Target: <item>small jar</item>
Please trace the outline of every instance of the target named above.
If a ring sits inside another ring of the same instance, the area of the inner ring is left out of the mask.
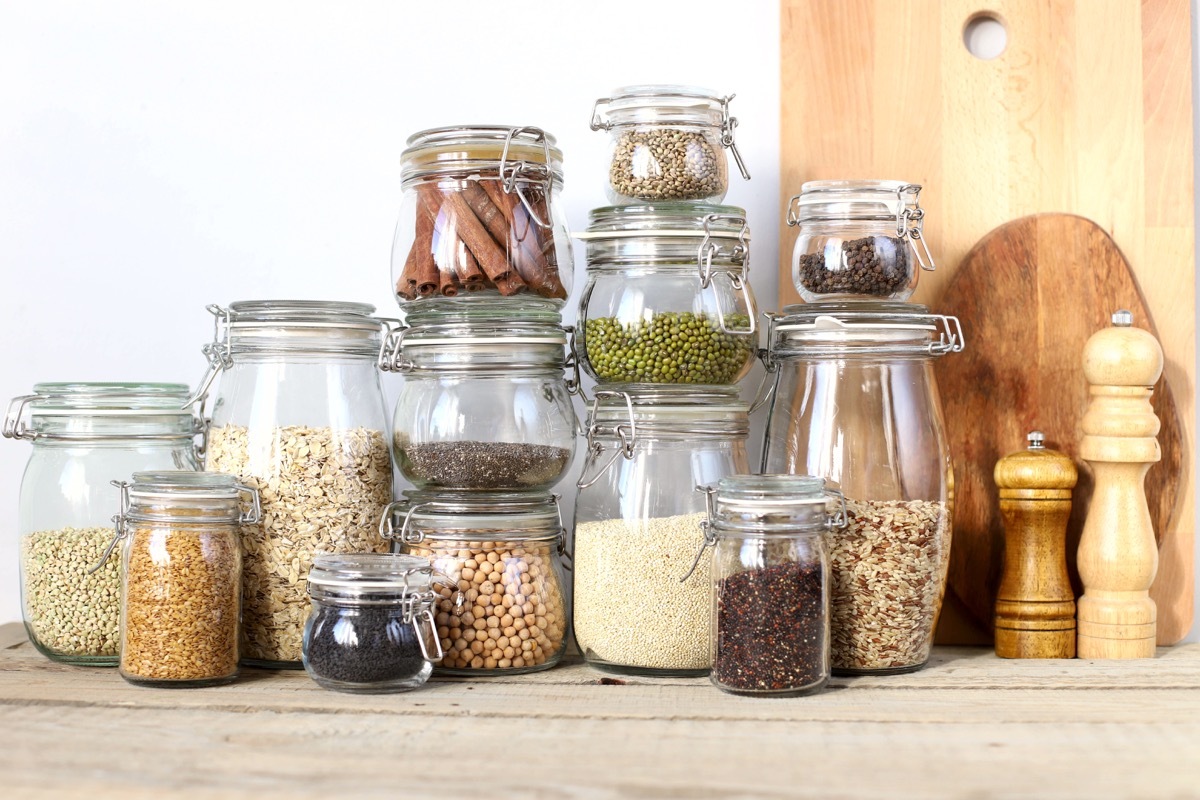
[[[204,431],[200,419],[184,408],[189,392],[187,385],[140,383],[79,383],[37,383],[32,394],[13,399],[2,429],[6,438],[31,440],[33,448],[21,482],[19,511],[21,597],[23,617],[30,641],[41,653],[56,661],[78,665],[117,666],[119,645],[120,559],[110,559],[98,570],[92,571],[112,537],[112,507],[118,495],[110,484],[114,476],[128,476],[140,470],[196,470],[198,458],[197,437]]]
[[[736,207],[678,203],[593,209],[587,232],[580,235],[587,247],[587,283],[579,302],[580,364],[599,383],[726,385],[735,383],[748,373],[758,341],[757,309],[748,277],[750,238],[744,210]]]
[[[924,213],[919,204],[921,186],[897,181],[865,180],[839,180],[804,182],[800,194],[792,197],[787,210],[787,225],[798,226],[799,233],[792,252],[792,278],[798,293],[807,302],[842,300],[907,300],[914,292],[918,278],[918,268],[934,271],[933,259],[922,233]]]
[[[394,457],[402,475],[418,489],[481,491],[546,491],[561,479],[571,464],[577,438],[577,425],[566,371],[567,330],[550,320],[478,319],[457,312],[433,313],[427,310],[409,315],[412,325],[395,336],[384,366],[405,375],[393,418]]]
[[[439,587],[435,620],[439,643],[445,655],[436,670],[441,674],[471,676],[523,673],[544,670],[556,665],[564,652],[570,618],[561,558],[568,555],[557,497],[546,493],[496,493],[482,494],[411,491],[388,508],[381,522],[381,535],[394,540],[404,553],[427,559],[435,571],[449,577],[449,585]]]
[[[695,555],[704,542],[705,496],[696,487],[712,484],[729,475],[748,472],[745,443],[749,430],[748,408],[733,387],[687,387],[663,386],[597,391],[589,416],[588,450],[576,500],[574,554],[574,630],[577,644],[587,663],[614,673],[656,676],[703,676],[710,669],[711,587],[707,560],[689,573]]]
[[[443,657],[435,636],[433,572],[427,560],[405,555],[372,553],[316,556],[306,587],[313,603],[304,633],[303,662],[307,673],[323,688],[355,693],[383,693],[407,691],[424,685],[432,672],[433,663]]]
[[[591,129],[611,132],[609,178],[606,188],[610,202],[615,205],[641,202],[688,201],[719,203],[725,197],[728,187],[728,167],[724,149],[729,148],[745,180],[751,179],[735,144],[734,135],[738,122],[729,112],[729,104],[735,95],[721,96],[706,89],[668,85],[642,85],[617,88],[611,97],[598,99],[594,105]]]
[[[707,491],[711,500],[707,531],[714,548],[711,563],[713,590],[712,684],[734,694],[789,696],[817,692],[827,683],[830,672],[829,604],[829,566],[823,536],[832,525],[845,526],[844,502],[836,519],[826,512],[828,498],[823,479],[801,476],[779,475],[743,475],[724,478]]]
[[[230,682],[237,677],[239,654],[239,624],[241,597],[241,550],[238,525],[256,523],[259,518],[258,491],[238,483],[233,476],[219,473],[166,471],[134,473],[131,483],[115,482],[122,490],[122,509],[116,520],[118,537],[123,539],[122,555],[123,585],[120,622],[120,675],[133,684],[162,687],[208,686]]]
[[[570,292],[573,267],[571,245],[559,196],[563,183],[562,154],[551,135],[536,127],[480,125],[437,128],[412,134],[401,157],[403,200],[392,249],[392,279],[396,298],[403,308],[433,302],[451,306],[490,307],[501,314],[562,306]]]

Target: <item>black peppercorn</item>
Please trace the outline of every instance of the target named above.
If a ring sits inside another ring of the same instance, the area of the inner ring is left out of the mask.
[[[801,287],[814,294],[852,294],[886,297],[903,290],[911,281],[911,260],[905,241],[897,237],[871,236],[842,242],[840,256],[829,262],[824,249],[799,256],[797,278]]]

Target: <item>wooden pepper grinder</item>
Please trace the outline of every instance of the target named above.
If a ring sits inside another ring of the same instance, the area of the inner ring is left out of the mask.
[[[1043,433],[1035,431],[1028,434],[1028,449],[999,459],[993,474],[999,490],[1000,506],[1005,532],[1005,553],[1004,568],[995,607],[994,638],[996,655],[1005,658],[1074,658],[1076,650],[1076,606],[1066,564],[1066,529],[1071,507],[1072,490],[1079,476],[1072,460],[1066,455],[1045,448]]]
[[[1084,433],[1078,454],[1092,465],[1095,485],[1078,552],[1078,567],[1085,591],[1078,604],[1078,656],[1086,659],[1153,658],[1156,644],[1156,607],[1148,592],[1157,571],[1158,554],[1143,483],[1149,466],[1162,458],[1156,435],[1161,425],[1149,402],[1152,390],[1163,370],[1161,346],[1149,332],[1132,327],[1132,313],[1121,310],[1112,316],[1113,326],[1093,334],[1084,348],[1083,372],[1091,386],[1091,399],[1082,423]]]

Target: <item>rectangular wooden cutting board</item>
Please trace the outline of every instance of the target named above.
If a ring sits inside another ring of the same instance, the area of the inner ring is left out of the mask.
[[[1165,376],[1174,393],[1185,430],[1183,487],[1176,530],[1161,531],[1160,568],[1152,593],[1159,606],[1159,642],[1177,643],[1191,628],[1193,601],[1195,402],[1195,281],[1190,6],[1183,0],[781,0],[781,211],[806,179],[885,178],[921,183],[926,235],[938,265],[937,273],[924,273],[914,301],[936,308],[939,296],[964,256],[981,237],[1008,220],[1041,212],[1068,212],[1092,219],[1111,235],[1130,263],[1161,338],[1167,362]],[[998,58],[982,61],[967,50],[962,32],[969,21],[985,14],[1005,25],[1008,46]],[[781,235],[780,304],[799,302],[789,275],[793,230]],[[943,638],[961,641],[980,640],[950,608]],[[988,342],[971,340],[971,319],[963,320],[969,347],[988,347]],[[1061,313],[1071,315],[1071,296],[1060,297]]]

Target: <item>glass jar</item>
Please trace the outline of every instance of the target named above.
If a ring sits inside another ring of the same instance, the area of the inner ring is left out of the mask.
[[[70,664],[116,666],[118,658],[120,573],[118,559],[111,559],[100,571],[88,572],[99,560],[112,535],[112,506],[117,495],[110,484],[114,476],[129,476],[140,470],[197,470],[196,436],[203,432],[201,422],[183,407],[190,389],[179,383],[38,383],[31,394],[12,399],[2,430],[6,438],[32,440],[33,448],[21,483],[19,507],[20,571],[23,617],[30,641],[47,657]]]
[[[939,356],[964,349],[962,331],[957,318],[929,314],[924,305],[852,302],[791,306],[773,323],[767,368],[776,370],[763,454],[763,471],[820,476],[845,494],[849,524],[830,536],[832,663],[834,674],[905,672],[921,668],[927,661],[945,588],[951,533],[949,493],[951,466],[932,361]]]
[[[204,348],[211,365],[196,398],[202,407],[215,377],[221,375],[207,437],[206,469],[230,473],[261,493],[262,521],[243,528],[244,578],[242,658],[247,665],[300,669],[303,630],[310,606],[304,584],[316,553],[386,552],[388,544],[377,537],[377,520],[392,496],[392,473],[386,412],[377,363],[384,339],[392,330],[387,321],[370,316],[375,307],[356,303],[305,301],[252,301],[232,303],[228,309],[209,306],[216,319],[215,341]]]
[[[557,483],[569,468],[575,450],[577,421],[565,372],[567,332],[559,325],[545,321],[483,320],[456,314],[422,314],[394,337],[384,362],[388,368],[405,374],[393,420],[395,458],[402,475],[418,489],[545,491]]]
[[[603,207],[592,211],[587,232],[579,236],[587,246],[587,283],[579,302],[580,365],[600,383],[733,384],[748,373],[757,344],[757,311],[749,279],[749,234],[744,210],[735,207],[689,204]]]
[[[713,590],[712,684],[734,694],[790,696],[817,692],[827,683],[830,669],[829,614],[829,564],[823,536],[833,525],[845,526],[844,502],[836,518],[826,512],[829,497],[820,478],[786,475],[741,475],[724,478],[706,491],[712,501],[706,526],[714,550],[711,563]]]
[[[241,553],[238,534],[238,524],[254,524],[259,518],[258,492],[237,482],[233,476],[219,473],[163,471],[134,473],[131,482],[113,481],[122,491],[121,510],[116,519],[117,538],[122,539],[122,592],[120,622],[120,675],[131,683],[159,687],[210,686],[229,682],[237,678],[241,592]]]
[[[561,559],[568,556],[557,496],[543,493],[495,493],[483,494],[412,491],[388,507],[380,523],[381,536],[395,540],[405,553],[428,560],[436,572],[448,576],[451,584],[437,588],[436,631],[444,656],[437,668],[440,674],[470,676],[525,673],[548,669],[559,662],[565,647],[570,616]]]
[[[721,96],[707,89],[670,85],[642,85],[617,88],[610,97],[598,99],[593,107],[591,129],[609,131],[611,135],[609,178],[606,188],[610,202],[615,205],[641,202],[692,201],[718,203],[725,197],[728,187],[728,168],[724,148],[729,148],[745,180],[751,179],[736,146],[734,135],[739,121],[730,115],[729,104],[735,95]]]
[[[486,305],[503,314],[528,309],[561,307],[570,293],[573,266],[571,245],[559,196],[562,186],[562,155],[553,137],[539,128],[483,125],[436,128],[411,135],[402,156],[402,208],[395,232],[392,254],[393,288],[399,304],[434,302],[444,305]]]
[[[710,668],[711,586],[707,562],[688,574],[697,549],[704,544],[705,495],[696,489],[730,475],[749,472],[745,444],[749,429],[748,409],[733,387],[660,387],[597,391],[589,415],[588,449],[576,501],[574,553],[574,630],[579,649],[588,663],[612,672],[640,675],[704,676]]]
[[[307,673],[323,688],[355,693],[381,693],[407,691],[424,685],[432,672],[432,664],[443,656],[435,634],[433,607],[437,596],[433,589],[434,575],[427,560],[405,555],[369,553],[363,554],[316,556],[307,583],[313,606],[304,632],[303,661]]]
[[[804,182],[800,194],[792,197],[787,210],[787,225],[798,226],[799,233],[793,249],[792,274],[795,287],[806,302],[860,299],[871,300],[907,300],[914,292],[919,274],[916,266],[931,272],[936,267],[922,233],[924,213],[919,204],[921,186],[897,181],[865,180],[839,180]]]

